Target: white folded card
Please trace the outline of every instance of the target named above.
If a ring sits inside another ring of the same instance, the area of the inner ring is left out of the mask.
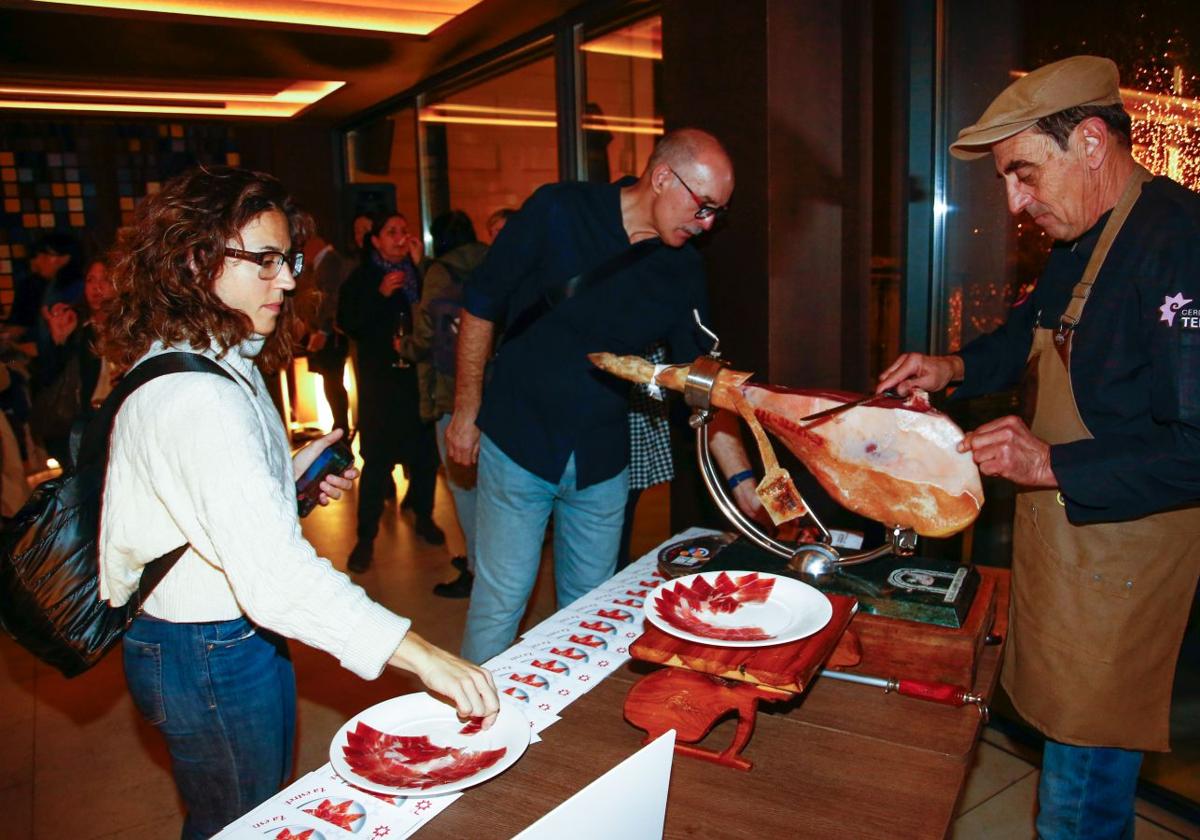
[[[670,730],[604,774],[519,834],[513,840],[560,840],[566,836],[576,840],[611,840],[614,836],[633,840],[662,840],[676,731]]]

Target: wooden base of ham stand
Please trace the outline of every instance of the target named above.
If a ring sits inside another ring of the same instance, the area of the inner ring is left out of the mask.
[[[635,659],[668,666],[644,677],[630,689],[623,709],[626,720],[647,732],[646,744],[672,728],[676,731],[676,753],[746,771],[753,767],[741,754],[753,734],[759,702],[788,700],[804,691],[822,667],[853,667],[862,654],[856,637],[845,632],[858,607],[853,596],[829,595],[834,614],[827,626],[813,636],[786,644],[757,648],[733,648],[699,644],[676,638],[648,625],[644,634],[629,647]],[[697,746],[719,721],[732,712],[739,718],[732,743],[721,753]]]
[[[649,743],[670,729],[676,730],[676,753],[745,771],[751,769],[752,763],[740,755],[753,734],[759,700],[789,700],[793,693],[729,680],[680,668],[669,667],[647,675],[630,690],[624,707],[626,719],[649,733],[644,743]],[[737,712],[738,722],[732,742],[723,752],[717,752],[694,745],[705,737],[720,719],[732,711]]]

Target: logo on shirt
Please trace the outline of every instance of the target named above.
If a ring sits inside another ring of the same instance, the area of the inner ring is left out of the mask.
[[[1192,299],[1186,299],[1181,292],[1173,296],[1165,296],[1164,303],[1159,309],[1161,316],[1160,321],[1166,323],[1169,327],[1173,325],[1176,315],[1188,304],[1193,303]],[[1189,310],[1181,318],[1182,326],[1189,328],[1200,328],[1200,312]]]

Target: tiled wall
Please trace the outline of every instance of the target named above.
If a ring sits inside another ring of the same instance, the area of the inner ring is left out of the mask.
[[[30,248],[41,234],[49,230],[68,230],[78,234],[86,228],[88,217],[96,212],[96,185],[88,168],[81,166],[81,158],[90,163],[90,150],[88,140],[77,141],[69,126],[55,126],[52,132],[32,132],[25,125],[6,126],[0,138],[0,179],[3,191],[3,212],[0,216],[0,302],[6,311],[12,301],[14,272],[23,272]]]
[[[156,193],[165,179],[198,163],[239,166],[241,155],[237,152],[232,128],[223,126],[203,126],[172,123],[153,126],[117,126],[117,143],[114,159],[121,224],[128,224],[138,201],[146,195]]]
[[[129,221],[138,200],[157,191],[164,180],[196,163],[240,164],[234,126],[174,123],[118,123],[26,121],[0,122],[0,183],[4,195],[0,219],[0,306],[6,311],[12,301],[14,277],[24,273],[31,247],[48,231],[70,232],[85,248],[85,256],[110,245],[116,229]]]

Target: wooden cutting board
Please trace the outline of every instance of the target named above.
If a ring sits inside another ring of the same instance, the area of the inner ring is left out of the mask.
[[[828,663],[830,667],[851,667],[858,663],[858,642],[850,637],[839,649],[839,644],[857,611],[857,601],[853,596],[827,595],[833,607],[833,614],[828,624],[814,635],[789,643],[754,648],[726,647],[696,643],[667,634],[647,622],[645,633],[630,646],[630,655],[639,660],[676,667],[789,692],[802,693],[816,674]]]

